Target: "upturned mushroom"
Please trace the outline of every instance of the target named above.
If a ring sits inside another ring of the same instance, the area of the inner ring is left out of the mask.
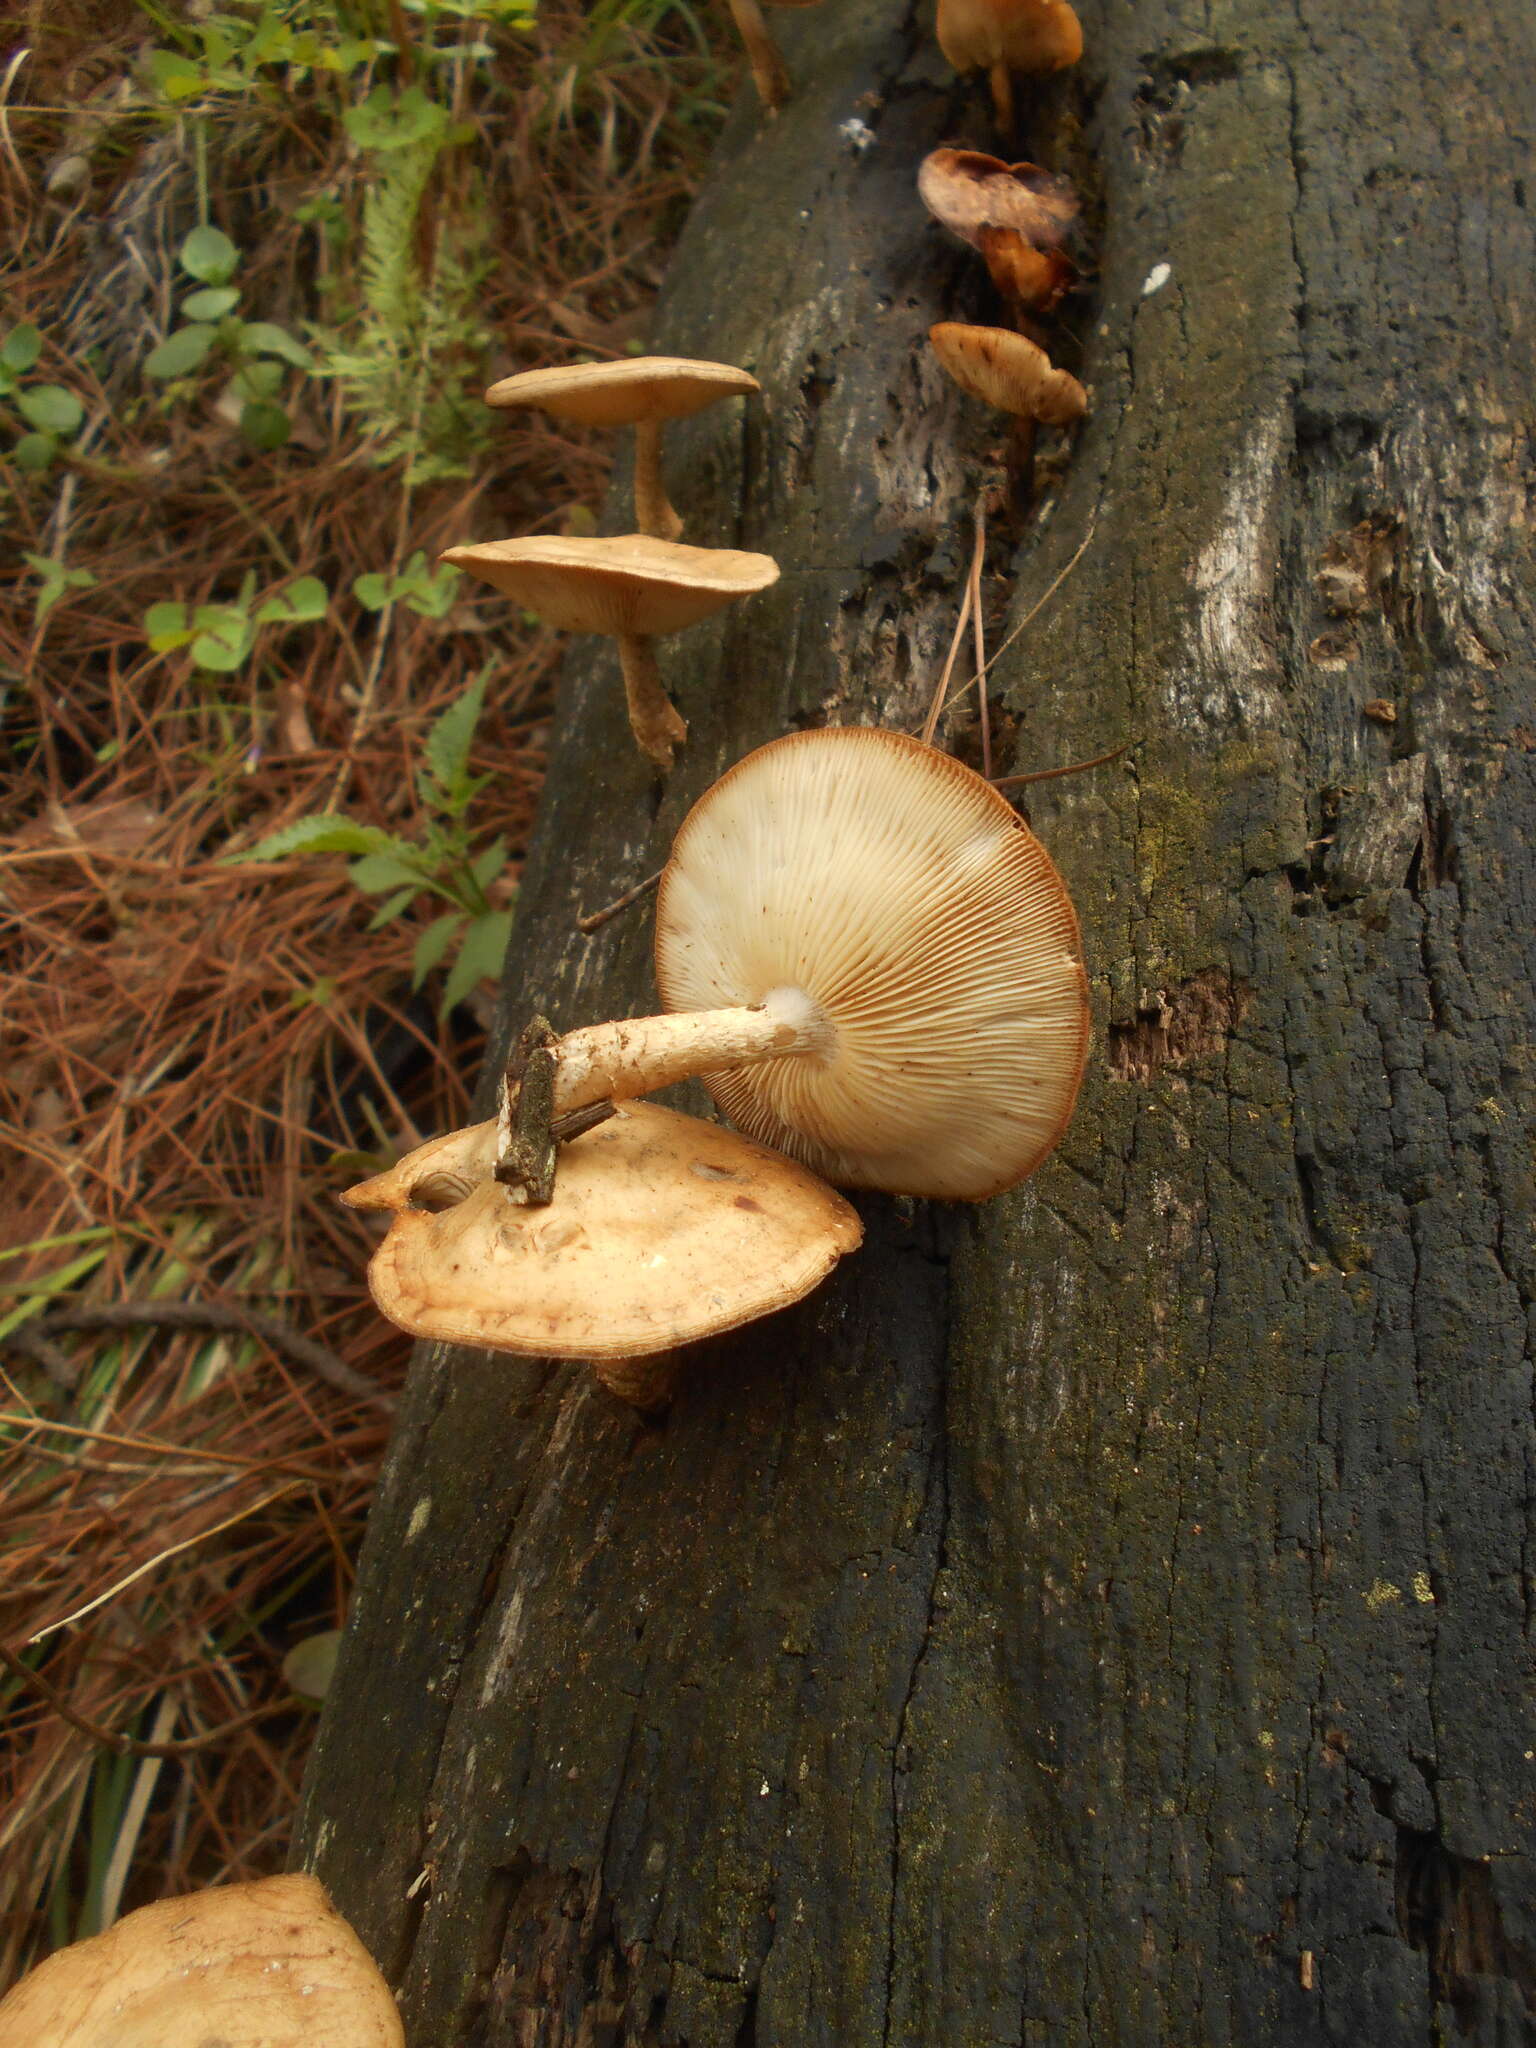
[[[475,574],[559,630],[602,633],[616,640],[626,689],[631,728],[642,753],[661,770],[669,767],[688,730],[663,689],[652,643],[654,638],[682,630],[741,598],[769,587],[779,575],[777,564],[765,555],[725,549],[701,549],[640,534],[610,538],[531,537],[450,548],[440,558]]]
[[[939,0],[936,27],[942,53],[958,73],[987,70],[999,129],[1005,137],[1012,133],[1014,122],[1012,73],[1050,74],[1079,62],[1083,45],[1080,21],[1067,0]]]
[[[293,1875],[218,1888],[144,1906],[100,1934],[49,1956],[0,2003],[0,2048],[226,2048],[404,2048],[404,2036],[393,1998],[372,1959],[312,1877]]]
[[[746,51],[759,97],[768,113],[776,113],[790,96],[790,80],[781,55],[769,29],[758,0],[729,0],[730,10]],[[815,0],[774,0],[774,5],[799,6],[815,4]]]
[[[655,1409],[667,1399],[680,1364],[677,1349],[787,1306],[807,1294],[863,1237],[852,1207],[806,1168],[728,1129],[648,1103],[631,1102],[565,1148],[552,1202],[540,1207],[518,1205],[494,1177],[498,1129],[494,1120],[434,1140],[341,1198],[354,1208],[392,1211],[391,1227],[369,1265],[369,1286],[382,1313],[414,1335],[505,1351],[589,1360],[603,1385],[638,1408]]]
[[[608,362],[560,366],[517,373],[490,386],[485,403],[496,409],[539,409],[561,419],[598,428],[635,428],[634,488],[636,525],[641,533],[669,540],[679,539],[683,525],[666,493],[661,470],[661,430],[666,421],[689,416],[728,397],[760,391],[759,382],[748,373],[728,364],[656,355]]]
[[[929,211],[943,226],[982,255],[995,286],[1018,317],[1051,312],[1073,280],[1075,268],[1063,245],[1079,210],[1072,182],[1029,163],[1008,164],[984,152],[946,148],[931,152],[919,167],[918,192]]]

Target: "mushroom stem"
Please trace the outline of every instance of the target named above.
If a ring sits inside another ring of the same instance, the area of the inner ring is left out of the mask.
[[[688,727],[669,700],[662,685],[652,641],[648,636],[621,634],[617,637],[632,732],[640,749],[653,764],[663,770],[671,767],[677,747],[685,741]]]
[[[642,420],[636,423],[633,485],[637,528],[641,533],[676,542],[683,530],[683,524],[667,495],[661,472],[661,421]]]
[[[683,1353],[674,1349],[648,1355],[609,1358],[593,1361],[594,1375],[609,1392],[647,1417],[658,1416],[668,1408],[674,1396],[684,1365]]]
[[[760,99],[767,110],[775,114],[790,96],[790,83],[786,67],[768,28],[757,0],[729,0],[730,10],[747,52],[754,80]]]
[[[833,1043],[830,1028],[820,1009],[801,990],[786,988],[772,991],[759,1006],[675,1013],[606,1023],[574,1030],[559,1041],[554,1110],[562,1113],[605,1098],[623,1101],[701,1074],[798,1054],[829,1052]]]
[[[1005,140],[1011,139],[1014,131],[1015,115],[1012,73],[1006,60],[999,59],[989,66],[989,78],[995,115],[1000,135]]]

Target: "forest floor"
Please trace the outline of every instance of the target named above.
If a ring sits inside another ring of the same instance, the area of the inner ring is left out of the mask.
[[[595,528],[610,446],[538,417],[487,412],[484,384],[517,368],[635,351],[670,243],[721,120],[730,74],[712,23],[673,0],[228,0],[227,11],[113,0],[33,0],[0,61],[0,227],[8,252],[0,351],[7,555],[26,567],[0,591],[1,1110],[7,1158],[0,1203],[0,1991],[35,1957],[158,1895],[278,1870],[408,1342],[376,1316],[360,1283],[371,1237],[335,1200],[340,1187],[465,1115],[540,780],[556,641],[434,560],[453,541]]]

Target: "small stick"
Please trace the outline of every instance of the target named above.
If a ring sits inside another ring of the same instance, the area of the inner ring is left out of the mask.
[[[208,1748],[260,1720],[297,1710],[292,1702],[272,1703],[254,1710],[200,1736],[165,1742],[148,1742],[103,1728],[77,1712],[50,1681],[0,1642],[0,1661],[15,1678],[40,1694],[55,1713],[71,1727],[119,1755],[164,1759],[183,1757]]]
[[[508,1058],[502,1084],[502,1106],[498,1124],[498,1147],[492,1176],[511,1190],[513,1200],[532,1206],[548,1206],[553,1200],[557,1150],[552,1125],[558,1037],[547,1019],[537,1015],[529,1020]]]
[[[552,1119],[550,1126],[551,1134],[558,1146],[568,1143],[597,1127],[617,1114],[617,1106],[612,1100],[603,1100],[567,1112]]]
[[[1005,790],[1036,782],[1086,771],[1114,761],[1129,751],[1131,743],[1125,743],[1113,750],[1094,758],[1046,770],[1013,775],[1001,778],[990,778],[994,789]]]
[[[982,777],[988,780],[991,775],[991,753],[989,708],[986,684],[987,666],[981,583],[986,537],[984,500],[978,497],[975,518],[975,537],[970,575],[970,590],[978,692],[978,710]]]
[[[664,870],[658,870],[596,912],[580,916],[576,920],[577,929],[586,934],[591,934],[620,912],[629,907],[659,883]]]
[[[929,711],[919,736],[925,744],[933,745],[939,720],[944,709],[949,682],[970,615],[971,603],[971,588],[968,580],[947,657],[932,699]]]

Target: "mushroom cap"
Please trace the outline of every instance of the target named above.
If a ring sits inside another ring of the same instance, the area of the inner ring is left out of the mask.
[[[217,2048],[404,2048],[404,2034],[391,1992],[364,1947],[312,1877],[292,1875],[227,1886],[142,1907],[101,1934],[50,1955],[0,2003],[0,2043],[5,2048]]]
[[[883,729],[831,728],[789,735],[752,752],[699,800],[679,829],[656,908],[656,980],[669,1010],[761,1003],[773,990],[803,990],[830,1024],[836,1042],[828,1055],[809,1052],[707,1075],[706,1083],[734,1124],[840,1184],[934,1197],[985,1199],[1030,1174],[1056,1143],[1070,1119],[1086,1055],[1089,1021],[1077,919],[1063,883],[1043,848],[998,792],[958,761],[907,736]]]
[[[356,1206],[395,1206],[398,1213],[369,1266],[370,1287],[381,1312],[412,1335],[521,1353],[592,1359],[644,1355],[726,1331],[802,1298],[862,1239],[862,1226],[852,1207],[807,1169],[726,1128],[646,1102],[626,1102],[603,1124],[561,1148],[554,1200],[548,1207],[518,1206],[490,1175],[497,1143],[494,1120],[434,1141],[344,1198]],[[445,1170],[474,1183],[466,1199],[436,1213],[408,1206],[411,1188]]]
[[[1066,371],[1053,367],[1044,351],[1026,337],[1006,329],[943,321],[929,328],[929,341],[941,365],[961,389],[1000,410],[1053,425],[1066,425],[1087,411],[1087,395],[1082,385]]]
[[[1032,247],[1042,250],[1059,248],[1077,215],[1079,202],[1071,181],[1026,162],[1012,164],[980,151],[945,148],[928,153],[919,168],[918,187],[922,202],[941,224],[977,249],[983,230],[1010,230],[1022,235]]]
[[[1012,71],[1047,74],[1079,62],[1084,44],[1079,19],[1067,0],[939,0],[935,30],[944,57],[960,73],[1001,63]]]
[[[778,565],[766,555],[727,549],[706,549],[637,534],[606,538],[539,536],[450,548],[440,558],[472,572],[559,630],[617,635],[665,635],[689,626],[739,598],[760,591],[778,580]]]
[[[663,356],[545,368],[520,373],[494,383],[485,393],[486,404],[498,408],[539,408],[556,417],[587,425],[610,428],[687,416],[729,396],[760,391],[760,383],[748,373],[731,365]]]

